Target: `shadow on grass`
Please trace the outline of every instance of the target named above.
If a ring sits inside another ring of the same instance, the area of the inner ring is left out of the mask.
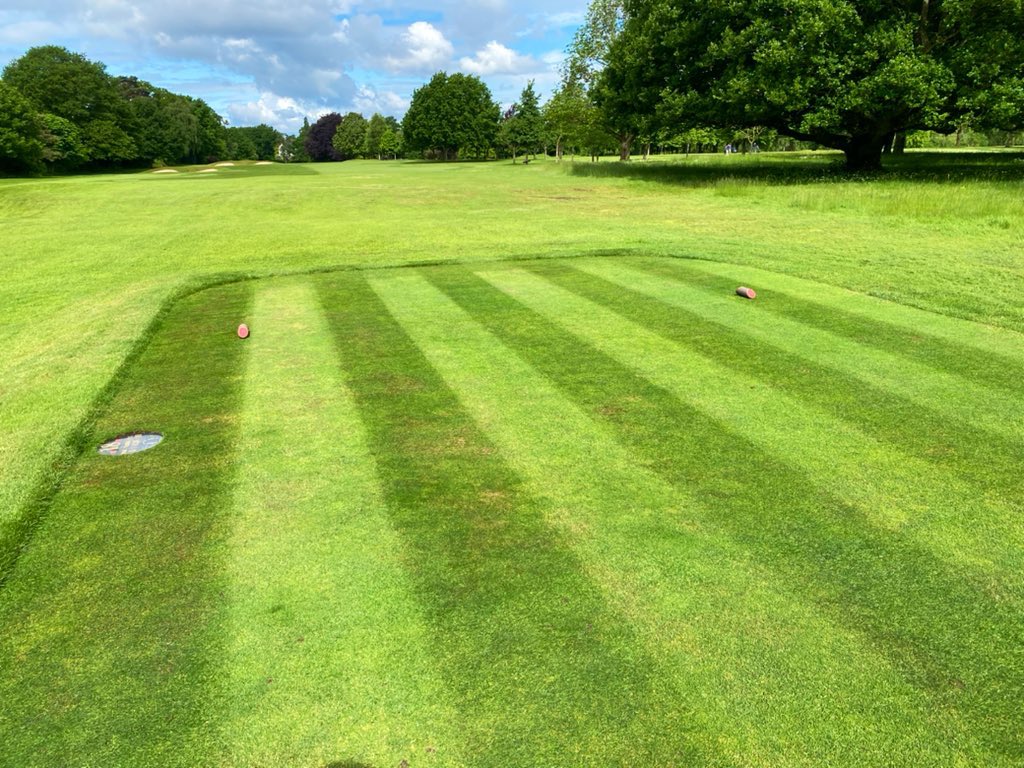
[[[685,159],[595,163],[579,162],[568,164],[568,172],[574,176],[600,178],[622,178],[689,187],[708,187],[724,182],[736,184],[785,185],[844,182],[894,181],[918,183],[1011,182],[1024,180],[1024,152],[953,152],[917,153],[887,157],[882,171],[871,173],[846,171],[842,156],[834,153],[778,153],[732,157],[705,154],[689,156]]]

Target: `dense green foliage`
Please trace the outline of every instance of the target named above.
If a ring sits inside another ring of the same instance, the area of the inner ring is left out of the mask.
[[[534,88],[534,81],[530,80],[523,90],[517,103],[513,104],[504,114],[499,127],[498,142],[509,150],[514,163],[520,149],[529,158],[541,145],[544,128],[538,98]]]
[[[907,4],[854,3],[847,0],[810,0],[745,3],[662,0],[647,2],[626,0],[624,27],[611,44],[597,97],[608,114],[619,121],[692,127],[711,126],[726,128],[765,126],[785,135],[844,151],[849,169],[878,169],[883,148],[905,131],[923,129],[950,131],[962,123],[1008,129],[1024,125],[1024,3],[977,0]]]
[[[413,92],[410,106],[402,122],[403,141],[407,149],[428,154],[441,160],[453,160],[463,156],[487,158],[496,142],[500,111],[486,85],[477,77],[460,73],[450,75],[439,71],[426,83]]]
[[[41,164],[44,152],[43,133],[43,124],[33,107],[16,89],[0,80],[0,172],[8,172],[19,173],[33,170]]]
[[[349,112],[339,121],[332,139],[332,145],[340,160],[354,159],[364,154],[367,140],[368,121],[360,114],[355,112]]]
[[[227,156],[233,159],[240,160],[245,159],[267,161],[276,159],[278,155],[278,149],[286,138],[277,130],[267,124],[261,124],[256,126],[244,127],[230,127],[225,132],[225,139],[227,146]]]

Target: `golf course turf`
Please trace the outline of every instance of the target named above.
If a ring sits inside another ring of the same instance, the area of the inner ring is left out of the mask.
[[[841,266],[839,251],[809,260],[729,259],[729,236],[714,241],[717,259],[668,257],[656,248],[576,248],[566,233],[549,236],[550,251],[430,264],[309,264],[297,256],[276,275],[260,274],[274,254],[243,272],[192,267],[148,316],[129,298],[135,337],[100,343],[108,366],[92,374],[94,399],[79,395],[62,454],[50,454],[59,481],[17,492],[30,523],[9,527],[0,602],[0,766],[609,766],[1016,766],[1024,762],[1024,479],[1024,341],[1006,294],[974,302],[975,284],[954,295],[927,298],[929,289],[958,274],[992,281],[976,261],[938,265],[944,275],[908,288],[869,269]],[[552,174],[538,182],[548,194],[592,183],[602,206],[617,195],[636,195],[662,216],[689,193],[677,186]],[[95,450],[104,440],[135,430],[160,432],[164,442],[140,454],[110,457]],[[135,180],[145,185],[224,184],[242,178],[245,166],[208,177]],[[159,296],[160,269],[129,268],[139,295]],[[382,194],[370,163],[363,200]],[[301,171],[295,184],[346,180]],[[39,407],[24,396],[9,425]],[[31,361],[25,356],[9,370],[27,378]],[[734,295],[739,284],[756,288],[753,302]],[[921,217],[893,237],[912,240]],[[606,222],[602,246],[619,231]],[[698,190],[693,205],[715,202]],[[101,278],[85,280],[101,296]]]

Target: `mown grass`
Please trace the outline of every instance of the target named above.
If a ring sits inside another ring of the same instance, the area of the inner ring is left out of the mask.
[[[7,582],[0,588],[0,765],[214,765],[1017,765],[1024,758],[1021,480],[1022,317],[1015,294],[1020,267],[1019,181],[972,176],[936,185],[925,171],[869,183],[848,178],[775,184],[749,177],[703,184],[649,183],[620,169],[588,178],[555,167],[354,163],[330,167],[235,169],[205,176],[104,177],[1,184],[4,324],[0,331],[0,480]],[[164,431],[169,440],[151,452],[115,461],[93,453],[101,437],[143,427]],[[192,294],[186,286],[341,267],[326,274],[239,282]],[[464,263],[407,269],[346,268],[439,260]],[[755,303],[732,295],[740,282],[760,290]],[[244,318],[255,334],[243,343],[232,332]],[[882,214],[900,189],[902,215]]]
[[[805,164],[822,174],[821,161],[788,156],[694,158],[722,183],[694,186],[645,183],[630,176],[643,167],[667,176],[689,173],[688,166],[596,163],[606,177],[592,177],[589,163],[451,164],[357,162],[314,166],[238,166],[210,174],[131,175],[0,181],[0,312],[0,527],[23,518],[37,490],[60,479],[60,444],[89,415],[93,401],[163,304],[181,286],[225,273],[262,275],[343,266],[445,260],[471,261],[606,252],[675,255],[762,266],[924,308],[1021,330],[1024,320],[1016,292],[1020,277],[1020,182],[964,173],[958,183],[935,183],[950,161],[941,154],[908,159],[922,169],[900,181],[833,178],[827,185],[808,180],[780,186],[770,179],[801,175]],[[991,172],[1011,176],[1019,164],[1011,154],[995,153],[955,159],[957,163],[985,163]]]
[[[233,340],[233,320],[245,312],[251,293],[248,285],[213,289],[180,301],[91,430],[91,439],[4,587],[0,604],[0,710],[4,747],[0,762],[9,766],[102,765],[192,765],[195,753],[212,750],[216,735],[208,730],[207,711],[219,670],[210,662],[225,641],[219,616],[223,586],[225,517],[230,501],[244,349]],[[96,445],[108,438],[137,429],[162,431],[165,442],[148,452],[115,460],[96,453]]]
[[[1024,756],[1019,702],[1024,694],[1024,591],[1017,458],[1024,434],[1012,418],[998,426],[971,405],[977,386],[1019,396],[1010,369],[1024,358],[1015,332],[980,334],[974,323],[931,315],[909,339],[919,311],[760,270],[755,303],[732,294],[741,267],[650,257],[605,257],[339,272],[218,287],[182,300],[167,317],[98,421],[92,441],[130,426],[164,430],[166,443],[140,456],[112,459],[84,452],[1,594],[0,686],[5,765],[549,765],[1017,765]],[[937,383],[962,377],[964,391],[951,397]],[[906,361],[905,370],[878,367],[884,353]],[[255,333],[244,343],[232,331],[244,317]],[[906,377],[918,377],[919,393],[909,397]],[[982,371],[973,381],[964,355]]]

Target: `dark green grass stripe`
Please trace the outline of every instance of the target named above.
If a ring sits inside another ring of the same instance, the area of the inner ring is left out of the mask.
[[[250,301],[250,287],[246,284],[213,289],[181,300],[170,313],[158,334],[128,373],[130,378],[100,418],[89,443],[0,598],[0,623],[4,628],[0,649],[0,764],[20,767],[61,765],[190,766],[202,763],[212,679],[217,673],[222,642],[217,624],[222,565],[223,510],[229,507],[244,347],[232,332]],[[146,453],[116,458],[97,456],[94,447],[100,440],[134,428],[163,431],[166,441]]]
[[[956,473],[982,489],[996,493],[1005,503],[1019,508],[1024,494],[1024,476],[1019,467],[1020,445],[957,419],[952,419],[850,375],[766,344],[678,306],[669,306],[649,296],[576,269],[571,263],[530,265],[531,271],[574,293],[610,309],[644,327],[693,350],[718,363],[766,383],[855,426],[869,436],[897,447],[900,451]]]
[[[842,623],[862,633],[914,683],[935,697],[936,704],[968,720],[984,743],[1009,755],[1024,756],[1024,720],[1018,704],[1024,694],[1024,622],[1017,608],[994,600],[966,574],[950,572],[947,565],[894,534],[874,529],[856,509],[839,502],[800,474],[693,408],[476,277],[452,270],[431,272],[431,279],[478,321],[547,376],[596,419],[608,423],[645,464],[670,482],[699,495],[713,522],[749,549],[758,560]]]
[[[817,302],[796,296],[783,290],[769,289],[762,292],[761,308],[842,337],[914,360],[935,369],[962,376],[969,380],[1017,393],[1021,393],[1024,367],[1019,360],[985,351],[947,339],[941,339],[924,332],[906,329],[880,319],[875,319],[839,308],[824,302]],[[698,266],[676,259],[641,259],[629,264],[653,274],[675,278],[719,294],[728,295],[737,287],[734,279],[702,271]]]
[[[145,329],[135,341],[111,378],[91,402],[82,418],[55,449],[26,500],[14,514],[0,521],[0,590],[15,567],[20,556],[31,544],[33,535],[52,505],[66,479],[83,451],[90,446],[97,420],[109,406],[152,339],[163,327],[166,318],[182,300],[201,291],[238,281],[241,276],[234,274],[218,274],[188,281],[165,300]]]
[[[652,698],[651,663],[628,627],[607,607],[575,557],[543,519],[537,503],[522,489],[521,483],[363,278],[354,275],[327,278],[321,283],[322,299],[354,398],[366,426],[370,451],[375,455],[389,513],[410,554],[408,564],[426,616],[434,628],[439,664],[466,716],[464,756],[474,765],[523,766],[578,764],[606,765],[715,764],[718,757],[696,753],[687,736],[687,718],[674,701]]]

